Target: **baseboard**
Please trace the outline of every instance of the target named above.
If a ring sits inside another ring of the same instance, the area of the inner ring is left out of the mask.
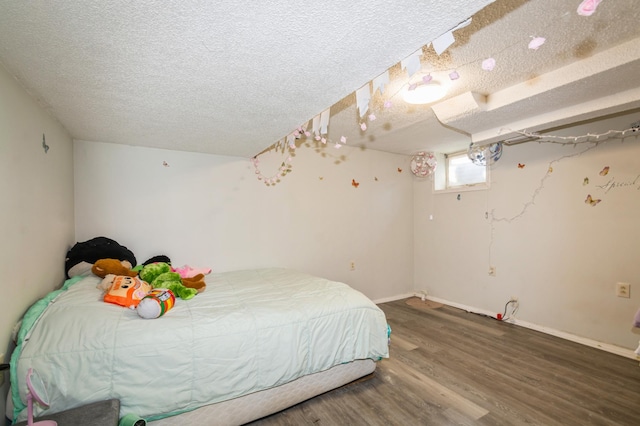
[[[513,324],[558,337],[577,343],[598,349],[621,356],[635,360],[640,359],[633,350],[601,342],[544,326],[516,319],[505,321]],[[435,302],[440,303],[469,312],[488,316],[495,318],[497,313],[490,311],[457,303],[431,296],[427,296],[427,299]],[[411,296],[421,297],[420,293],[415,293]]]
[[[398,295],[380,299],[373,300],[373,303],[376,304],[385,303],[404,299],[409,298],[414,296],[414,293],[408,293],[406,294]]]

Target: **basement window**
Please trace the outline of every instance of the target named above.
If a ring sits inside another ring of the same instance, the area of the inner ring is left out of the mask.
[[[448,154],[440,154],[436,155],[439,166],[445,166],[436,168],[434,180],[434,190],[440,192],[446,192],[487,189],[489,186],[489,167],[474,164],[468,156],[466,151]]]

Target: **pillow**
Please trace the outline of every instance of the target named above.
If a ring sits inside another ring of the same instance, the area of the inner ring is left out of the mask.
[[[86,265],[79,268],[73,268],[80,263],[87,264],[90,271],[92,265],[99,259],[111,258],[121,260],[127,260],[132,266],[137,264],[135,256],[131,251],[114,240],[102,236],[96,237],[87,241],[76,243],[67,253],[65,261],[65,271],[68,278],[79,275],[84,275],[86,272]]]
[[[101,285],[111,282],[111,284],[104,297],[105,302],[111,303],[127,307],[134,310],[139,303],[152,289],[151,285],[141,280],[137,277],[117,276],[109,273],[104,279]]]

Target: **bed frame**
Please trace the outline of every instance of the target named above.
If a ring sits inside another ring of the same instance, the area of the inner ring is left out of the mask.
[[[354,361],[350,363],[338,365],[322,372],[307,375],[280,386],[218,403],[205,406],[189,412],[155,421],[148,422],[148,426],[169,426],[178,424],[186,426],[191,425],[241,425],[283,410],[318,395],[347,384],[362,377],[372,374],[375,370],[376,364],[372,359]]]

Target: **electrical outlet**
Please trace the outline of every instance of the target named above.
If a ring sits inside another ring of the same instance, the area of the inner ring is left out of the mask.
[[[496,267],[494,266],[490,266],[489,269],[488,274],[491,276],[496,276]]]
[[[616,285],[616,296],[619,297],[626,298],[630,298],[630,284],[628,283],[624,283],[618,282]]]
[[[350,263],[350,270],[353,271],[354,271],[356,267],[355,265],[355,261],[352,260]]]

